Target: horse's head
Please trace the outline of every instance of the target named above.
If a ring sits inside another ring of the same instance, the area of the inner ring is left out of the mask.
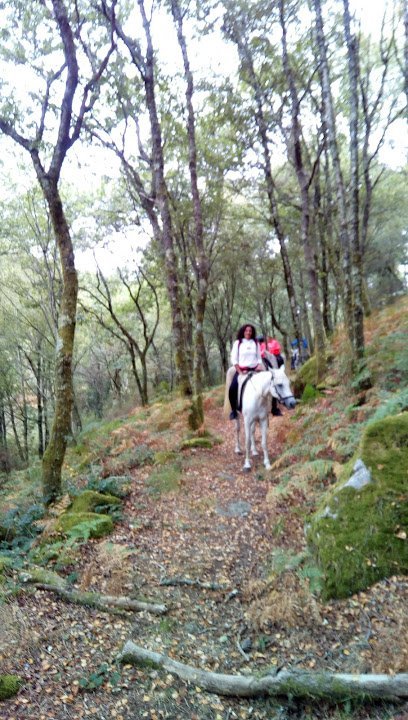
[[[271,383],[271,393],[279,402],[284,403],[286,408],[293,409],[296,405],[296,401],[291,390],[289,378],[286,376],[284,365],[278,369],[271,369],[270,372],[272,376]]]

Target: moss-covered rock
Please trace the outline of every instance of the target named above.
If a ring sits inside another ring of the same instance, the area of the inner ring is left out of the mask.
[[[92,490],[86,490],[75,498],[69,511],[73,513],[93,513],[99,508],[103,508],[107,506],[118,506],[121,502],[119,498],[114,495],[103,494]]]
[[[198,448],[212,448],[214,445],[214,440],[210,437],[205,436],[201,437],[195,437],[184,440],[181,444],[181,449]]]
[[[173,451],[159,451],[155,453],[154,460],[154,465],[164,465],[168,463],[173,462],[177,459],[177,453]]]
[[[0,701],[11,697],[16,695],[22,685],[22,680],[18,676],[12,675],[0,675]]]
[[[394,574],[408,574],[408,503],[407,488],[408,448],[408,412],[369,424],[363,434],[358,452],[346,466],[338,482],[330,492],[313,518],[307,532],[307,537],[313,548],[324,574],[324,597],[344,597],[367,587],[379,580]]]
[[[56,527],[57,532],[64,534],[68,534],[72,529],[81,525],[84,531],[84,535],[93,538],[97,538],[102,537],[111,533],[113,529],[113,523],[112,519],[109,515],[87,512],[74,512],[70,511],[61,515],[58,519]]]
[[[317,380],[317,364],[316,357],[313,356],[303,364],[296,373],[296,376],[292,383],[292,386],[295,397],[301,397],[304,390],[307,385],[316,386]]]

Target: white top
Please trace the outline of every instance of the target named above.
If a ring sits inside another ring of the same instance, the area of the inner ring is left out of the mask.
[[[240,343],[237,339],[233,345],[231,353],[231,364],[235,366],[237,363],[241,368],[248,367],[255,368],[258,364],[262,363],[261,351],[258,343],[251,339],[247,339],[243,338]]]

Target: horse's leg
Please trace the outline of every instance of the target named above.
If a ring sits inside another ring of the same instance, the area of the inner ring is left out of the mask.
[[[267,444],[268,417],[266,417],[260,420],[261,432],[261,442],[264,455],[264,465],[266,469],[270,469],[271,467],[268,453]]]
[[[239,413],[235,421],[236,425],[236,438],[235,453],[238,454],[242,454],[242,451],[240,443],[240,420]]]
[[[251,453],[253,457],[255,457],[259,455],[259,454],[256,447],[255,438],[255,433],[256,423],[254,422],[252,423],[251,432]]]
[[[253,422],[251,422],[248,416],[244,416],[245,438],[245,462],[243,468],[244,471],[250,471],[251,467],[250,455],[251,443],[251,439],[253,431]]]

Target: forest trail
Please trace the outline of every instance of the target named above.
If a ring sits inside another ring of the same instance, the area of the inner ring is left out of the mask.
[[[124,503],[123,516],[108,539],[87,541],[70,569],[78,589],[125,595],[167,604],[168,612],[163,618],[144,613],[117,616],[64,602],[51,593],[40,589],[20,596],[14,611],[14,651],[2,660],[2,670],[23,676],[25,685],[18,696],[0,704],[0,720],[75,720],[86,717],[125,720],[140,718],[182,720],[231,720],[235,718],[334,718],[336,710],[322,703],[311,708],[300,703],[264,699],[238,700],[211,695],[157,670],[117,666],[116,658],[127,640],[194,666],[234,674],[251,674],[282,666],[364,673],[375,662],[391,663],[394,652],[389,638],[401,636],[407,595],[407,581],[396,577],[355,598],[320,604],[307,591],[305,583],[292,571],[281,576],[278,587],[269,577],[273,552],[297,554],[304,549],[302,496],[269,502],[274,490],[274,471],[265,472],[260,454],[251,473],[242,472],[243,458],[234,454],[234,427],[223,415],[220,403],[213,394],[205,400],[206,430],[223,441],[211,448],[188,448],[175,455],[182,471],[176,489],[161,493],[148,482],[153,468],[147,465],[132,469],[132,489]],[[130,424],[113,432],[118,448],[145,445],[157,452],[173,452],[185,434],[185,418],[174,414],[169,432],[156,432]],[[271,418],[268,439],[272,465],[278,457],[291,426],[291,415],[285,410],[282,418]],[[361,709],[360,718],[391,717],[374,707]],[[380,656],[376,652],[384,628],[391,633]],[[404,705],[391,716],[403,720]]]

